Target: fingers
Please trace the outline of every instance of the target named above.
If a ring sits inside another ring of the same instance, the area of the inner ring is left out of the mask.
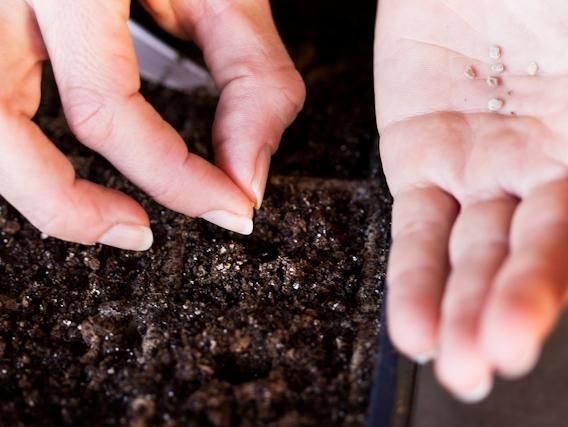
[[[481,340],[483,348],[489,359],[504,376],[517,377],[530,371],[536,363],[544,340],[557,320],[565,295],[568,272],[568,182],[558,181],[537,188],[524,199],[514,217],[511,233],[511,253],[495,281],[482,321]]]
[[[452,262],[452,270],[443,299],[439,354],[436,361],[436,370],[438,378],[452,393],[467,402],[474,402],[484,399],[489,393],[492,386],[493,368],[479,347],[478,340],[478,327],[482,311],[493,280],[508,252],[510,223],[518,201],[511,198],[505,198],[478,202],[462,208],[454,226],[450,242],[450,255]]]
[[[167,28],[171,28],[172,16],[177,17],[183,32],[192,35],[203,50],[207,64],[221,92],[220,100],[215,119],[213,136],[217,163],[259,207],[262,202],[271,156],[276,150],[284,131],[293,121],[303,105],[305,97],[305,88],[301,77],[295,68],[278,34],[272,19],[269,2],[265,0],[230,1],[226,0],[186,2],[173,2],[173,11],[164,6],[164,0],[146,0],[145,4]]]
[[[393,208],[393,242],[390,255],[387,280],[389,285],[387,311],[390,335],[394,344],[403,352],[420,362],[425,362],[432,358],[437,350],[440,312],[440,305],[449,268],[448,255],[448,244],[451,228],[458,211],[457,201],[440,189],[431,187],[406,191],[396,195]]]
[[[108,189],[83,180],[76,180],[73,168],[65,156],[59,152],[28,117],[0,105],[0,188],[0,194],[42,231],[51,236],[70,241],[86,244],[103,243],[124,249],[137,250],[146,250],[152,245],[152,235],[146,213],[136,202],[120,192]]]
[[[99,152],[112,162],[122,173],[162,204],[176,211],[192,216],[199,216],[233,231],[248,234],[252,231],[252,212],[251,201],[222,171],[198,157],[189,153],[181,138],[138,93],[139,83],[135,57],[126,23],[129,11],[129,2],[121,0],[62,0],[57,2],[34,1],[33,5],[46,46],[50,56],[67,118],[73,131],[83,143]]]

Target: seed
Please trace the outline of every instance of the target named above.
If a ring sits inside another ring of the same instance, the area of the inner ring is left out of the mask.
[[[496,77],[491,76],[487,78],[486,81],[489,87],[493,87],[493,88],[498,86],[499,84],[499,79]]]
[[[536,76],[539,70],[539,67],[537,63],[533,61],[533,62],[530,63],[527,68],[527,73],[531,76]]]
[[[471,80],[475,79],[477,75],[477,74],[474,68],[470,65],[469,65],[464,69],[464,73],[465,77]]]
[[[501,63],[491,64],[491,72],[497,74],[504,72],[505,66],[504,68],[504,64]]]
[[[491,46],[489,50],[489,57],[492,59],[496,60],[500,58],[501,56],[501,49],[499,46],[493,45],[495,46]]]
[[[496,98],[493,98],[489,100],[488,105],[488,109],[491,111],[499,111],[504,105],[504,101],[500,99]]]

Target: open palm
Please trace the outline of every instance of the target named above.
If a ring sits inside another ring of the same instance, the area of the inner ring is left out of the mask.
[[[527,373],[536,363],[544,340],[554,325],[567,295],[568,273],[568,89],[568,2],[562,1],[504,0],[500,1],[428,0],[381,0],[379,7],[375,53],[377,108],[383,166],[395,200],[393,210],[393,244],[388,274],[389,290],[389,326],[392,339],[401,351],[422,362],[435,357],[437,376],[446,387],[464,400],[476,401],[488,395],[494,371],[511,378]],[[503,107],[495,113],[487,110],[490,99],[503,100]],[[498,59],[489,58],[490,46],[500,46],[503,55]],[[485,82],[488,75],[499,75],[499,85],[493,88]],[[527,66],[534,61],[540,66],[536,76],[528,75]],[[505,71],[491,74],[491,64],[504,63]],[[463,71],[471,65],[477,76],[468,80]]]

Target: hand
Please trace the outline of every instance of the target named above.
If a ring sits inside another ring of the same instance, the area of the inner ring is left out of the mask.
[[[145,5],[161,25],[180,36],[190,38],[199,44],[221,93],[214,129],[214,142],[218,167],[188,152],[182,139],[139,94],[139,73],[127,25],[130,2],[126,0],[59,0],[55,2],[38,0],[3,0],[0,4],[0,152],[0,194],[43,232],[62,239],[87,244],[99,242],[127,249],[144,250],[153,243],[148,217],[140,205],[122,193],[76,178],[71,165],[30,119],[36,113],[40,99],[41,63],[47,59],[51,60],[66,116],[71,129],[82,143],[102,154],[127,177],[163,205],[190,216],[201,217],[229,229],[246,234],[252,231],[252,205],[261,203],[271,155],[276,149],[283,131],[293,119],[303,104],[304,86],[278,36],[272,21],[268,0],[150,0]]]
[[[435,369],[440,382],[464,401],[477,401],[489,394],[494,372],[510,377],[522,376],[534,367],[544,341],[557,320],[567,295],[568,273],[568,58],[565,53],[568,42],[568,3],[561,0],[537,2],[527,0],[488,2],[457,0],[383,0],[379,6],[375,59],[378,124],[381,136],[381,154],[386,176],[394,197],[393,218],[393,242],[388,274],[388,322],[393,343],[403,352],[421,362],[435,358]],[[490,74],[490,64],[502,61],[506,67],[498,87],[490,87],[484,78]],[[493,98],[504,100],[504,107],[496,113],[488,111],[488,101]],[[496,62],[488,57],[491,45],[501,46],[503,57]],[[540,68],[536,76],[528,75],[527,66],[535,60]],[[468,65],[478,72],[472,81],[463,74]]]

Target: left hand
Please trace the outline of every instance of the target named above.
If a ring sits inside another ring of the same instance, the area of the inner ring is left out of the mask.
[[[488,2],[464,0],[383,0],[379,2],[375,64],[378,124],[381,135],[380,147],[385,173],[394,198],[393,219],[393,241],[388,270],[388,317],[391,339],[401,351],[422,363],[434,358],[437,377],[455,395],[467,401],[479,401],[489,393],[495,371],[509,378],[524,375],[536,365],[543,343],[556,322],[568,294],[568,55],[568,3],[563,0],[540,2],[529,0]],[[499,87],[490,87],[485,79],[490,73],[490,64],[501,60],[506,66]],[[498,97],[506,102],[499,112],[488,111],[488,100]],[[494,62],[488,57],[491,45],[501,46],[503,58]],[[528,75],[527,67],[534,60],[541,66],[537,76]],[[473,81],[465,77],[464,70],[470,64],[478,73]]]

